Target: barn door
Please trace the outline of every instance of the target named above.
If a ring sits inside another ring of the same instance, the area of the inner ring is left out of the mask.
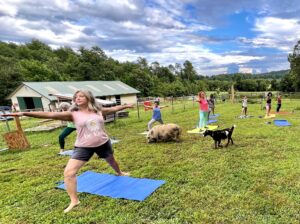
[[[32,97],[33,99],[33,101],[35,109],[38,109],[43,110],[43,105],[40,97]]]
[[[28,108],[26,108],[26,104],[24,98],[22,97],[17,97],[18,102],[20,110],[20,111],[24,111]]]

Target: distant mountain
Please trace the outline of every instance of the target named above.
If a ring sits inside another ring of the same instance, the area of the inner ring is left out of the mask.
[[[275,79],[280,79],[284,76],[289,73],[289,70],[281,70],[279,71],[274,71],[266,73],[255,74],[243,73],[226,74],[222,74],[211,76],[199,76],[198,79],[218,80],[223,81],[235,81],[241,79],[270,79],[268,80]]]
[[[254,74],[252,76],[253,78],[257,78],[260,79],[258,78],[269,79],[281,79],[284,75],[288,74],[290,70],[289,69],[287,70],[274,71],[266,73]]]

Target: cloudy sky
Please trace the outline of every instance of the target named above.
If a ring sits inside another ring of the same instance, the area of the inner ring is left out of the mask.
[[[287,56],[300,38],[300,4],[298,0],[201,0],[93,0],[0,0],[0,40],[6,42],[25,43],[34,38],[38,39],[54,48],[62,46],[69,46],[76,50],[79,46],[90,47],[96,45],[105,51],[107,55],[120,61],[136,61],[138,57],[146,58],[149,63],[156,61],[165,66],[177,63],[183,64],[184,60],[190,60],[200,75],[213,75],[222,73],[245,72],[257,73],[280,70],[289,68]]]

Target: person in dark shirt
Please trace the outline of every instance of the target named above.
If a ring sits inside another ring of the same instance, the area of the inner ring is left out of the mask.
[[[279,113],[281,106],[281,96],[280,93],[277,97],[277,107],[276,112]]]
[[[266,100],[266,116],[269,117],[270,116],[271,106],[271,102],[272,98],[271,100],[272,94],[270,91],[267,95]]]
[[[209,99],[208,102],[209,108],[208,115],[209,118],[210,114],[211,112],[213,116],[215,113],[215,98],[213,94],[211,94]]]

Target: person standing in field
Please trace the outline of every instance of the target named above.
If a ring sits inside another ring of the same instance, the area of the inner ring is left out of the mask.
[[[271,100],[272,94],[270,91],[267,95],[266,100],[266,116],[269,117],[270,116],[271,106],[271,102],[272,98]]]
[[[161,98],[157,97],[155,98],[155,102],[159,103],[157,104],[160,105],[160,99]]]
[[[88,162],[95,152],[100,157],[105,159],[118,175],[130,175],[128,173],[121,171],[117,162],[114,157],[113,151],[110,140],[104,128],[104,120],[103,116],[109,114],[128,108],[132,108],[133,104],[127,105],[123,105],[106,108],[102,108],[100,104],[97,103],[95,98],[91,92],[86,90],[77,90],[73,97],[74,106],[70,111],[58,112],[22,112],[10,114],[10,116],[26,116],[38,118],[47,118],[74,122],[77,130],[77,136],[74,151],[64,170],[64,182],[66,189],[71,201],[68,207],[63,211],[66,213],[73,209],[76,206],[80,204],[77,194],[77,178],[76,176],[81,167]]]
[[[12,104],[11,111],[13,112],[17,112],[16,105],[17,104]]]
[[[200,91],[198,94],[198,99],[196,100],[199,104],[199,128],[202,129],[206,127],[208,122],[208,113],[209,109],[208,106],[208,102],[206,98],[205,92],[204,91]]]
[[[244,96],[242,100],[242,111],[241,116],[242,116],[246,117],[247,115],[247,99],[248,101],[247,96]]]
[[[213,116],[215,113],[214,109],[215,111],[215,98],[213,94],[211,94],[209,99],[208,101],[209,109],[208,114],[208,118],[209,118],[211,111]]]
[[[280,93],[277,97],[277,105],[276,112],[279,113],[281,106],[281,102],[282,100],[281,97]]]

